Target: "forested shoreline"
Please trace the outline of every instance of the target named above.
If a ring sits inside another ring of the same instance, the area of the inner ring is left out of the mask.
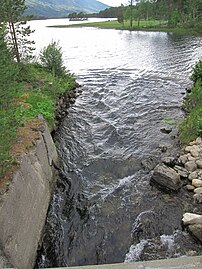
[[[112,7],[104,10],[96,14],[91,14],[87,17],[112,18],[117,18],[119,23],[123,26],[128,21],[130,21],[130,29],[134,28],[141,27],[141,21],[159,21],[158,26],[161,26],[163,28],[177,28],[198,29],[198,30],[202,28],[202,0],[175,0],[177,1],[171,0],[129,0],[129,6]]]

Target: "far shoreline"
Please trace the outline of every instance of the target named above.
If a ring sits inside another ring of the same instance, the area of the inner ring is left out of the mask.
[[[103,22],[89,22],[84,24],[80,23],[72,25],[54,25],[48,26],[46,27],[57,28],[66,28],[89,27],[93,27],[101,29],[112,29],[119,30],[138,31],[159,32],[163,32],[177,34],[181,35],[196,36],[202,36],[202,31],[201,33],[200,29],[188,28],[179,27],[175,28],[166,27],[166,26],[160,25],[159,21],[141,21],[140,23],[140,27],[136,27],[137,22],[134,22],[134,25],[131,29],[129,26],[129,22],[125,22],[124,24],[120,24],[117,20],[112,20],[108,20]]]

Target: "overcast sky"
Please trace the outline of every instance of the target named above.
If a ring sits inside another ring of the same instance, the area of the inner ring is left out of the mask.
[[[110,6],[120,6],[122,4],[127,4],[128,2],[128,0],[99,0],[97,1],[102,2]]]

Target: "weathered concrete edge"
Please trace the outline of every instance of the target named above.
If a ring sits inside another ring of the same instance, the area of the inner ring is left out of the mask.
[[[168,259],[155,260],[151,261],[146,261],[131,263],[108,264],[104,265],[97,265],[85,266],[71,267],[67,267],[65,268],[80,269],[202,269],[202,256],[191,256],[187,257],[183,256],[183,257]],[[60,269],[64,269],[65,267],[61,268],[57,268]]]
[[[0,268],[7,267],[11,265],[21,269],[30,269],[34,267],[38,245],[41,239],[42,233],[46,218],[48,208],[55,181],[55,175],[58,171],[54,168],[58,163],[58,157],[56,149],[49,130],[45,122],[43,122],[43,125],[39,132],[40,139],[36,141],[36,145],[27,153],[20,158],[20,166],[14,175],[8,191],[0,198],[0,247],[1,251],[0,264]]]

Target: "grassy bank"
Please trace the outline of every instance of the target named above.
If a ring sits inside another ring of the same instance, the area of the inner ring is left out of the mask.
[[[20,146],[30,147],[32,144],[31,134],[26,126],[29,125],[31,129],[36,127],[32,127],[36,124],[35,118],[40,114],[45,118],[51,129],[54,124],[54,117],[56,101],[57,97],[62,93],[75,88],[76,83],[74,77],[69,74],[65,74],[59,77],[48,71],[45,68],[38,64],[29,64],[18,66],[16,65],[16,72],[17,74],[14,80],[8,84],[4,95],[1,96],[0,108],[1,106],[0,115],[0,178],[4,176],[11,168],[15,161],[15,154],[19,149],[16,148],[16,144],[20,144]],[[23,140],[23,133],[27,140]],[[24,143],[27,145],[22,145]]]
[[[195,66],[193,69],[193,74],[192,72],[191,78],[194,83],[193,87],[186,97],[183,105],[186,115],[185,119],[182,122],[179,127],[179,133],[181,144],[186,144],[198,137],[202,135],[202,61],[199,61]]]
[[[122,24],[121,24],[116,20],[107,20],[109,21],[102,22],[98,22],[84,23],[86,24],[80,23],[72,25],[61,25],[49,26],[52,27],[60,28],[73,27],[96,27],[102,29],[110,29],[123,30],[144,31],[153,31],[170,32],[178,34],[195,35],[201,35],[202,33],[202,29],[201,24],[199,27],[195,27],[192,25],[185,25],[180,27],[172,28],[167,26],[167,21],[159,21],[155,20],[151,21],[140,21],[139,28],[137,22],[135,22],[134,20],[132,30],[130,27],[129,21],[127,21]]]

